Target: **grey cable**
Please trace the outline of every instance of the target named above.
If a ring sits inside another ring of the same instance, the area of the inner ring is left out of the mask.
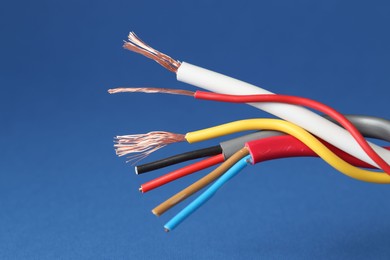
[[[377,117],[361,115],[345,115],[346,118],[366,137],[379,139],[390,142],[390,120],[385,119]],[[242,136],[229,140],[220,143],[224,157],[227,159],[244,146],[246,142],[250,141],[279,135],[283,135],[283,133],[276,131],[260,131],[243,136]],[[333,122],[336,122],[327,116],[323,116]]]
[[[269,137],[277,136],[279,135],[283,135],[283,133],[276,131],[259,131],[246,135],[242,136],[222,142],[220,144],[225,159],[229,158],[231,156],[245,145],[245,143],[254,140],[263,139]]]
[[[365,137],[378,139],[390,142],[390,120],[385,119],[377,117],[361,115],[345,115],[350,122],[356,126],[356,127]],[[336,123],[335,121],[327,116],[323,116],[326,118]]]

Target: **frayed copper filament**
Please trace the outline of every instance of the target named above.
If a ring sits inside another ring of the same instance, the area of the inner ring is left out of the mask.
[[[166,146],[173,143],[185,141],[185,135],[161,131],[155,131],[144,134],[127,135],[119,136],[115,136],[115,146],[116,153],[119,157],[122,156],[134,153],[139,153],[139,154],[128,157],[129,159],[127,162],[136,160],[138,162],[157,150]]]
[[[128,41],[125,42],[123,46],[124,48],[135,52],[145,56],[155,61],[170,71],[176,73],[181,64],[179,61],[173,59],[169,56],[156,50],[141,40],[134,32],[130,32],[130,33],[128,37]]]
[[[160,93],[173,94],[190,96],[194,96],[195,92],[190,91],[186,90],[177,89],[161,88],[153,88],[150,87],[146,88],[120,88],[110,89],[109,88],[108,93],[112,94],[129,92],[132,93],[138,92],[143,93]]]

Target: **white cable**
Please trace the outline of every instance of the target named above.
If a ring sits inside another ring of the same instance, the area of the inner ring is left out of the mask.
[[[291,122],[303,128],[344,151],[374,166],[378,166],[362,149],[348,131],[335,124],[315,113],[305,108],[293,105],[276,103],[250,103],[250,105],[279,117],[283,119]],[[177,80],[214,92],[225,94],[241,95],[262,94],[275,94],[261,88],[245,82],[184,62],[183,61],[177,71]],[[390,152],[381,147],[374,144],[370,143],[373,149],[388,163],[390,163]]]

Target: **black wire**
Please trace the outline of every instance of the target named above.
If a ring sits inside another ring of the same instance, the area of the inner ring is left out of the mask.
[[[176,155],[163,159],[152,162],[137,166],[135,168],[136,173],[139,174],[145,173],[151,171],[162,168],[182,162],[214,155],[220,154],[222,153],[222,149],[220,145],[216,145],[218,146],[214,146],[197,150],[191,151]]]

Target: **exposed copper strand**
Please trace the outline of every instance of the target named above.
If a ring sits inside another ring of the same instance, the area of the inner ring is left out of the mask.
[[[129,50],[140,54],[153,60],[154,60],[162,66],[169,70],[170,71],[176,73],[177,69],[176,69],[169,64],[170,63],[164,60],[158,59],[157,60],[155,55],[129,42],[125,42],[123,46],[124,48]]]
[[[155,61],[170,71],[176,73],[181,64],[180,61],[176,60],[165,54],[160,52],[157,50],[153,48],[140,39],[134,32],[130,32],[128,37],[128,41],[124,43],[123,47],[129,50],[136,52],[149,58]]]
[[[190,96],[194,96],[195,94],[196,93],[191,91],[178,89],[162,88],[144,87],[142,88],[118,88],[110,89],[107,91],[111,94],[122,93],[128,92],[133,93],[137,92],[144,93],[158,93],[173,94]]]
[[[172,143],[180,142],[185,141],[185,135],[161,131],[156,131],[143,134],[128,135],[118,136],[114,137],[114,146],[116,153],[119,157],[122,156],[134,153],[138,153],[138,154],[130,156],[128,162],[135,160],[139,161],[155,151],[168,145]]]
[[[163,59],[164,59],[170,63],[174,64],[174,65],[179,67],[181,63],[173,59],[169,56],[165,54],[158,51],[147,44],[138,37],[134,32],[130,32],[128,37],[129,41],[133,42],[134,43],[142,48],[151,52],[158,56],[159,56]]]

